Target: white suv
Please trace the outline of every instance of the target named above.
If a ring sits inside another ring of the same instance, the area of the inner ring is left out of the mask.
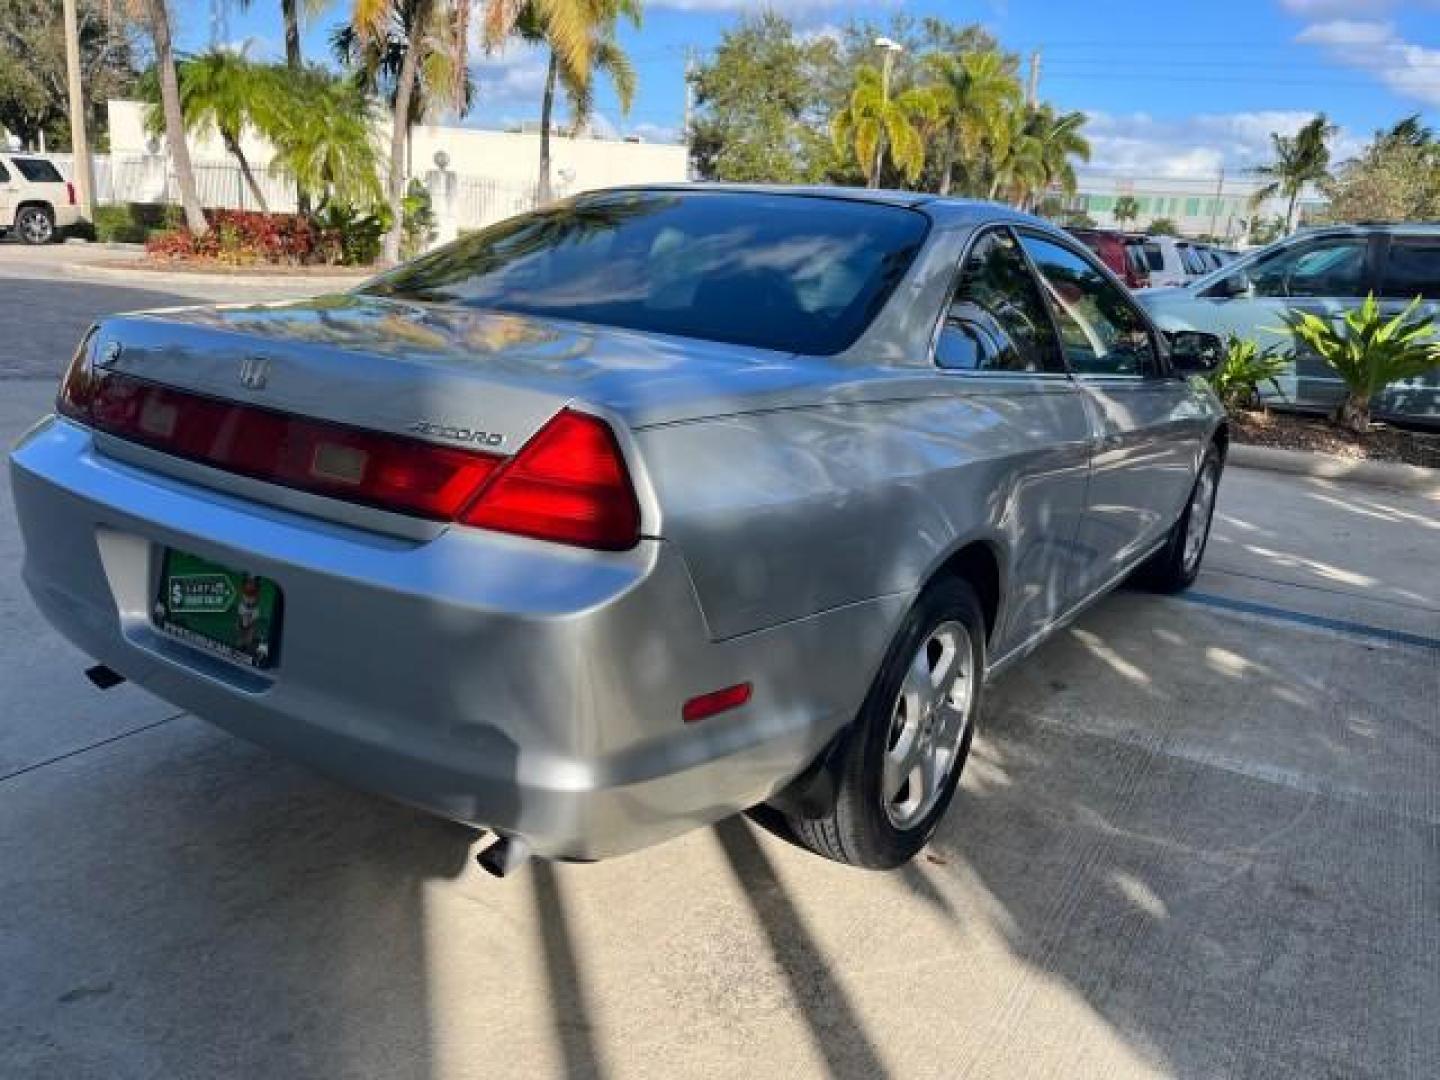
[[[57,238],[79,221],[79,211],[74,186],[64,178],[53,162],[43,157],[0,153],[0,232],[9,231],[26,244],[46,244]]]

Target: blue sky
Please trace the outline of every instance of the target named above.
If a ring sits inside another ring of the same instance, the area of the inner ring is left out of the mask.
[[[1337,151],[1343,158],[1376,128],[1417,110],[1433,123],[1440,122],[1440,0],[1397,3],[1390,0],[1125,0],[881,0],[867,4],[825,0],[647,0],[644,27],[623,34],[640,76],[640,94],[629,117],[621,117],[612,91],[603,86],[597,100],[604,124],[651,138],[674,138],[682,122],[684,56],[688,47],[703,56],[742,15],[767,7],[783,12],[808,33],[826,33],[858,14],[876,18],[891,10],[984,24],[1013,52],[1042,51],[1041,93],[1062,107],[1089,111],[1096,169],[1137,175],[1213,175],[1221,166],[1238,170],[1265,160],[1270,130],[1291,131],[1318,109],[1327,112],[1342,128]],[[498,127],[538,115],[544,59],[536,52],[515,48],[498,57],[476,56],[480,104],[467,123]],[[252,40],[252,56],[280,55],[279,0],[253,0],[247,12],[231,0],[222,30],[227,41]],[[210,41],[214,0],[176,0],[181,48],[201,49]],[[345,0],[337,0],[306,29],[306,55],[324,57],[327,32],[346,12]]]

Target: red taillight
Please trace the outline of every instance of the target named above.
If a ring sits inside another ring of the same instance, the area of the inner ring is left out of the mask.
[[[707,693],[693,698],[685,702],[682,708],[682,718],[685,723],[697,722],[738,707],[749,701],[752,693],[752,683],[745,682]]]
[[[607,422],[587,414],[566,410],[557,415],[528,442],[515,457],[504,463],[476,501],[460,518],[466,524],[543,539],[601,549],[622,550],[635,546],[639,538],[639,508],[621,451]]]
[[[223,401],[113,373],[96,373],[85,363],[76,363],[67,375],[58,400],[59,411],[98,430],[219,469],[318,494],[436,520],[452,521],[463,507],[469,504],[503,459],[491,455],[436,446],[423,441],[304,418],[244,404]]]
[[[609,425],[594,416],[566,410],[554,417],[511,459],[212,398],[93,367],[90,356],[93,340],[87,337],[65,377],[57,401],[58,412],[102,432],[216,468],[305,491],[401,513],[599,549],[625,550],[639,540],[639,509],[622,454]]]
[[[73,182],[66,182],[68,205],[75,206],[77,201],[75,188]]]

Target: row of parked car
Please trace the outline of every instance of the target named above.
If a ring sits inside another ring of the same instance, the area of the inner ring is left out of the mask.
[[[1105,229],[1075,228],[1068,230],[1099,256],[1102,261],[1133,290],[1146,288],[1183,285],[1207,275],[1237,258],[1235,251],[1174,237],[1157,236]]]
[[[1419,296],[1423,314],[1440,321],[1440,226],[1426,223],[1374,224],[1306,228],[1271,245],[1238,254],[1187,241],[1102,230],[1071,230],[1134,291],[1139,302],[1163,331],[1193,331],[1253,340],[1262,348],[1295,355],[1292,367],[1261,392],[1268,402],[1311,412],[1330,411],[1344,394],[1343,382],[1318,357],[1296,349],[1285,327],[1289,314],[1300,311],[1335,320],[1373,294],[1387,314],[1396,314]],[[1378,391],[1371,407],[1384,419],[1430,428],[1440,427],[1440,369],[1425,375],[1392,383]]]

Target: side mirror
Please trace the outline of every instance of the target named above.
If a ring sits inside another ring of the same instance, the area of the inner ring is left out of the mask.
[[[1170,357],[1173,368],[1178,372],[1188,374],[1206,374],[1216,369],[1224,359],[1225,353],[1224,341],[1217,335],[1194,331],[1166,332],[1170,343]]]
[[[1206,291],[1206,295],[1217,298],[1230,299],[1241,297],[1247,297],[1253,295],[1254,286],[1245,270],[1238,270],[1227,275],[1212,286]]]

